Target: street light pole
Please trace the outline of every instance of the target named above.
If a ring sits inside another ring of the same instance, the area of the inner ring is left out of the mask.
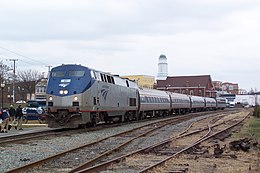
[[[2,100],[1,103],[2,109],[4,107],[3,103],[3,99],[4,91],[3,93],[5,85],[4,83],[1,83],[2,97],[1,96]]]

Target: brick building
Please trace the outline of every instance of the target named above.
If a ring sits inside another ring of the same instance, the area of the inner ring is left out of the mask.
[[[222,87],[223,91],[226,91],[228,93],[238,95],[239,88],[237,83],[224,82],[223,84],[222,82]]]
[[[210,75],[200,75],[198,76],[174,76],[170,77],[169,75],[166,79],[167,80],[157,80],[157,84],[156,84],[155,88],[161,90],[165,90],[177,93],[185,94],[189,95],[193,95],[205,97],[216,97],[216,92],[213,85]]]
[[[9,107],[10,104],[13,104],[17,102],[18,101],[26,101],[31,99],[35,99],[35,81],[30,81],[26,82],[18,82],[14,84],[14,89],[12,83],[8,84],[5,84],[5,86],[2,91],[1,98],[3,102],[3,106],[8,107]],[[3,95],[3,99],[2,97]]]
[[[225,82],[217,81],[213,81],[213,83],[215,90],[220,91],[224,91],[230,94],[234,94],[236,95],[240,94],[244,94],[247,92],[244,90],[242,91],[241,89],[240,91],[237,83]]]

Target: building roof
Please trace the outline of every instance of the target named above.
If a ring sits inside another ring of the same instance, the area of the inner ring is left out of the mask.
[[[169,76],[165,79],[167,80],[157,80],[157,87],[164,87],[169,85],[169,84],[173,87],[187,87],[187,85],[191,87],[198,87],[198,86],[202,87],[206,87],[209,82],[211,84],[210,88],[214,87],[213,86],[212,82],[211,77],[210,75],[200,75],[198,76]]]
[[[161,54],[159,58],[165,58],[167,57],[163,54]]]

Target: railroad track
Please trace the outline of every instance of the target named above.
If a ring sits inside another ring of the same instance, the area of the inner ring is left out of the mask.
[[[11,143],[15,143],[19,142],[32,140],[37,139],[37,140],[41,138],[53,136],[57,137],[58,136],[67,135],[71,135],[75,134],[88,132],[92,131],[96,131],[102,129],[108,128],[121,126],[126,124],[128,123],[117,123],[113,124],[101,124],[94,127],[90,127],[83,129],[63,129],[61,128],[57,129],[53,129],[34,131],[26,133],[9,135],[3,136],[0,137],[0,145]],[[150,120],[145,119],[137,122],[145,122]],[[156,118],[152,118],[152,119],[156,119]],[[157,119],[161,119],[159,118],[157,118]]]
[[[43,130],[20,134],[7,135],[5,136],[0,137],[0,145],[4,145],[5,144],[18,142],[31,140],[32,139],[37,139],[49,136],[57,135],[62,134],[61,131],[62,131],[61,129],[57,129],[53,130],[54,129],[51,129],[47,130]]]
[[[163,141],[132,152],[116,158],[104,162],[100,164],[95,165],[91,167],[84,168],[82,167],[79,169],[75,169],[69,172],[75,172],[79,173],[84,172],[100,172],[109,169],[112,173],[113,171],[118,172],[128,170],[129,168],[124,161],[132,157],[136,160],[136,165],[130,165],[132,172],[139,172],[141,173],[150,171],[155,168],[162,165],[167,161],[176,156],[188,150],[204,141],[205,141],[230,129],[242,122],[246,118],[247,118],[249,114],[240,120],[226,120],[222,122],[216,123],[218,121],[217,119],[208,121],[206,128],[195,130],[190,131],[186,129],[183,133],[180,133],[180,135],[169,138]],[[189,143],[184,146],[177,147],[171,148],[169,153],[169,148],[163,148],[174,141],[191,135],[196,134],[200,136],[203,131],[205,131],[202,137],[200,137],[196,140]],[[135,167],[135,170],[132,168]]]
[[[226,132],[234,127],[238,125],[246,119],[251,114],[249,114],[241,119],[237,120],[232,119],[226,120],[217,124],[210,124],[213,122],[209,121],[208,126],[208,128],[207,128],[201,129],[201,132],[206,130],[207,129],[207,131],[203,136],[192,142],[173,154],[170,155],[163,159],[144,168],[140,171],[138,171],[138,173],[151,172],[153,169],[155,172],[156,167],[162,166],[169,160],[177,156],[178,155],[188,151],[189,150],[203,142],[219,135],[222,133]],[[182,136],[178,136],[176,139],[180,138],[184,136],[188,136],[191,134],[197,132],[195,131],[188,133],[187,134]],[[154,154],[157,154],[158,152],[159,151],[155,151]]]
[[[79,133],[83,133],[93,131],[99,130],[101,129],[114,127],[121,126],[126,124],[128,123],[117,123],[113,124],[102,124],[95,127],[91,127],[84,129],[52,129],[40,131],[36,131],[20,134],[8,135],[0,137],[0,145],[19,142],[32,140],[35,139],[39,140],[38,139],[46,137],[54,136],[56,137],[60,135],[71,135]],[[144,122],[153,120],[158,119],[162,118],[161,117],[157,118],[145,119],[137,122]],[[209,112],[203,112],[199,113],[194,113],[189,115],[196,116],[199,114],[204,115],[208,113]],[[229,111],[224,111],[227,112],[232,112],[237,110],[227,110]]]
[[[188,115],[181,116],[164,119],[163,118],[160,122],[152,123],[127,131],[93,142],[79,147],[74,148],[64,152],[59,153],[50,157],[34,162],[28,164],[18,168],[13,169],[6,172],[27,172],[25,171],[34,172],[45,172],[49,170],[56,172],[69,172],[69,171],[73,172],[91,166],[102,159],[111,154],[121,149],[131,142],[151,133],[158,129],[162,128],[168,124],[176,124],[189,119],[200,116],[204,115],[206,114],[197,113],[192,116]],[[88,158],[86,158],[86,152],[94,153]],[[103,150],[102,151],[103,146],[111,146]],[[84,160],[88,160],[87,164],[83,164],[82,161],[86,161]],[[98,151],[97,155],[94,151]]]
[[[59,160],[59,157],[62,161],[62,163],[65,159],[61,158],[66,155],[67,152],[71,152],[75,150],[77,150],[81,147],[77,147],[65,152],[62,152],[57,155],[46,158],[39,161],[33,162],[31,162],[27,165],[25,165],[21,167],[10,170],[7,172],[25,172],[25,170],[34,170],[35,167],[39,165],[41,165],[41,167],[45,167],[44,163],[48,163],[49,161],[48,162],[49,158],[51,161],[49,162],[53,162],[53,160]],[[220,112],[213,112],[199,113],[189,114],[189,115],[163,119],[158,120],[161,121],[169,121],[169,119],[177,119],[182,118],[184,119],[179,121],[184,121],[190,118],[196,117],[198,116],[202,116],[206,114],[215,114],[213,115],[219,114],[224,112],[222,111]],[[61,169],[61,172],[67,172],[77,167],[83,163],[77,163],[71,167],[67,168],[69,169]],[[120,148],[121,147],[117,148],[115,147],[111,149],[111,152],[108,151],[110,150],[103,151],[108,153],[103,155],[105,156],[106,155],[112,155],[110,154],[114,152],[112,151],[118,151]],[[93,130],[94,131],[97,129],[95,128],[94,128],[91,130],[88,128],[89,129],[80,130],[77,132],[91,131]],[[93,162],[95,162],[100,161],[98,160],[103,159],[103,156],[101,157],[95,156],[98,157],[99,158],[94,161],[92,161],[92,164],[97,164]],[[85,144],[88,145],[94,145],[103,140],[103,139],[100,140],[89,144]],[[150,126],[148,125],[155,126],[160,126],[159,124],[151,125],[155,123],[150,123],[144,126]],[[99,149],[90,148],[88,152],[92,152]],[[96,157],[94,156],[91,156],[91,158],[84,159],[87,160],[91,160]],[[100,147],[102,147],[106,144],[104,143],[100,143]],[[70,159],[67,159],[65,162],[66,166],[68,166],[66,163],[66,162],[70,162]],[[74,159],[79,160],[80,160],[79,157],[75,156]],[[55,165],[55,167],[49,168],[48,169],[50,170],[55,168],[58,165]],[[128,144],[124,144],[121,148],[125,147]],[[105,128],[101,126],[97,128],[103,128]],[[133,137],[134,135],[134,134],[130,135],[128,135]],[[132,139],[133,142],[136,139]],[[27,163],[25,162],[21,163],[23,164]],[[113,126],[119,126],[117,125],[112,125]],[[111,125],[110,125],[107,126],[111,127]],[[147,133],[151,133],[153,130],[152,131]],[[127,138],[125,137],[120,137],[123,138]],[[114,136],[110,136],[110,138],[112,137]],[[139,138],[142,137],[141,135]],[[229,112],[231,111],[226,111]],[[107,139],[109,138],[108,136]],[[139,135],[135,135],[137,136]]]

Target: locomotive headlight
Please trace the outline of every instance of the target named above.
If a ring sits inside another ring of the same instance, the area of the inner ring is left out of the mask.
[[[68,90],[61,90],[60,89],[59,94],[63,95],[64,94],[68,94]]]
[[[49,101],[52,101],[53,99],[53,97],[51,95],[49,98]]]
[[[78,99],[78,97],[76,95],[74,98],[74,101],[77,101]]]

